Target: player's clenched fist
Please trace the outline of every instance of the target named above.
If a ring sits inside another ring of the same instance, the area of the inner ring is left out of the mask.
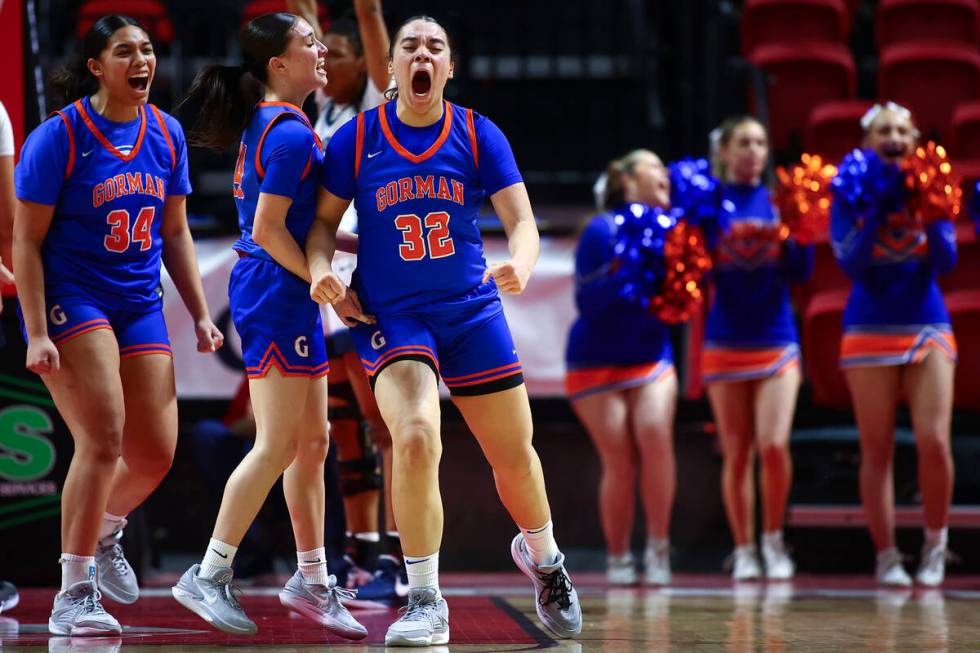
[[[332,269],[325,268],[312,275],[310,294],[311,298],[318,303],[323,304],[335,304],[343,300],[346,295],[346,286],[333,271]]]
[[[487,283],[491,277],[494,279],[500,291],[510,294],[519,294],[523,292],[529,279],[531,272],[529,268],[516,264],[511,261],[505,262],[493,265],[484,272],[483,283]]]

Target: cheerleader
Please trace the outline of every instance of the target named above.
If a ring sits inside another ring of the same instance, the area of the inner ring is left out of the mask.
[[[761,462],[762,520],[762,554],[768,579],[789,579],[796,570],[783,542],[783,522],[792,476],[789,436],[800,382],[798,339],[788,295],[790,281],[803,281],[812,273],[813,249],[777,237],[779,220],[763,178],[768,158],[768,135],[764,126],[752,117],[738,117],[725,122],[718,133],[715,167],[722,184],[724,199],[731,203],[732,213],[704,227],[713,260],[713,300],[706,318],[706,338],[702,361],[704,380],[721,439],[723,455],[722,490],[726,512],[735,544],[732,575],[735,580],[757,579],[762,573],[754,536],[754,463],[757,452]]]
[[[935,275],[950,271],[956,263],[955,230],[949,218],[924,224],[910,212],[903,178],[893,167],[914,151],[918,134],[908,110],[893,103],[873,106],[862,119],[865,146],[883,163],[889,188],[868,210],[859,211],[838,192],[831,207],[831,232],[835,254],[844,270],[854,281],[844,315],[840,360],[851,395],[861,443],[860,489],[865,515],[877,554],[876,579],[883,585],[908,586],[913,582],[902,566],[902,557],[895,544],[893,465],[895,413],[901,397],[908,401],[918,454],[918,480],[923,502],[925,539],[916,580],[924,586],[936,586],[943,582],[947,552],[947,522],[953,487],[953,465],[950,443],[953,382],[957,350],[948,315]]]
[[[646,308],[619,295],[625,281],[615,273],[614,252],[618,217],[639,206],[670,208],[670,185],[666,168],[657,155],[647,150],[636,150],[608,165],[604,186],[599,183],[599,200],[605,211],[591,220],[583,230],[576,253],[576,301],[580,315],[571,328],[566,355],[566,388],[572,407],[597,447],[602,467],[599,495],[600,516],[607,547],[607,580],[614,585],[634,585],[638,580],[635,561],[629,547],[633,526],[636,485],[639,480],[648,533],[644,561],[646,584],[663,586],[671,581],[668,538],[671,509],[675,491],[675,464],[672,440],[678,385],[674,371],[669,328]]]

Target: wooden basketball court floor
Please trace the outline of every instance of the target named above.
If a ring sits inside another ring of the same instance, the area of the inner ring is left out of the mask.
[[[443,575],[443,585],[451,610],[451,644],[414,650],[436,653],[532,651],[548,649],[557,653],[695,652],[770,653],[838,651],[888,653],[980,651],[980,577],[951,577],[941,590],[887,590],[876,588],[869,577],[801,576],[791,583],[753,583],[734,585],[724,576],[680,576],[670,589],[608,588],[599,574],[576,574],[585,614],[584,630],[578,639],[555,641],[537,622],[529,585],[516,574]],[[277,587],[247,589],[242,603],[260,628],[254,637],[233,637],[214,630],[173,601],[167,587],[150,587],[132,607],[105,603],[125,627],[121,638],[64,638],[48,636],[46,625],[54,589],[22,589],[20,605],[0,616],[0,651],[38,651],[112,653],[119,651],[199,652],[231,649],[237,653],[275,651],[306,652],[331,650],[337,653],[394,651],[383,646],[384,631],[397,614],[395,610],[359,610],[355,612],[370,631],[366,642],[354,644],[327,635],[318,625],[290,614],[278,604]]]

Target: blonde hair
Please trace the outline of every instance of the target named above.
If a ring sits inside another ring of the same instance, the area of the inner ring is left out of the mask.
[[[613,160],[608,163],[605,173],[601,175],[594,188],[596,199],[600,209],[608,209],[625,203],[625,186],[623,176],[632,174],[635,167],[640,158],[645,155],[657,156],[651,150],[640,148],[632,151],[619,158]]]
[[[768,140],[768,129],[757,117],[746,115],[741,115],[728,118],[718,127],[709,132],[710,158],[713,175],[723,182],[727,182],[727,169],[721,158],[720,151],[722,147],[727,147],[738,128],[747,123],[754,123],[760,126],[766,134]]]

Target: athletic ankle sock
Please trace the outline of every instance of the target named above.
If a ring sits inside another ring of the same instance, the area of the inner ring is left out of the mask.
[[[328,582],[328,571],[324,546],[309,551],[301,552],[297,551],[297,557],[298,567],[305,583],[327,586]]]
[[[210,577],[218,570],[224,568],[230,568],[238,549],[237,547],[227,544],[214,538],[211,538],[205,555],[201,563],[198,575],[202,577]]]
[[[645,553],[647,555],[655,555],[656,553],[666,549],[669,550],[669,538],[648,537]]]
[[[762,538],[763,546],[773,549],[777,549],[781,548],[783,540],[783,534],[781,530],[780,530],[763,533]]]
[[[924,529],[925,543],[927,547],[946,546],[948,542],[948,527],[944,527],[939,529],[932,529],[928,528]]]
[[[416,557],[412,556],[404,556],[405,563],[409,585],[410,589],[429,588],[434,588],[439,591],[438,572],[439,551],[427,556]]]
[[[125,515],[115,515],[105,511],[102,525],[100,529],[99,540],[104,539],[110,535],[119,527],[125,525]]]
[[[97,581],[97,568],[94,556],[80,556],[68,553],[62,553],[59,559],[62,569],[62,574],[61,591],[67,590],[70,586],[82,581],[89,580]]]
[[[527,550],[537,566],[553,564],[558,559],[559,551],[553,532],[553,522],[549,520],[545,525],[532,529],[520,529],[524,537]]]

